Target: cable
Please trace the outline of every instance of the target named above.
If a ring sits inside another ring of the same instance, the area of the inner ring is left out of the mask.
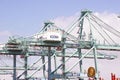
[[[110,40],[112,40],[113,43],[117,44],[108,34],[103,28],[102,30],[103,26],[95,20],[97,19],[91,16],[92,17],[91,20],[98,24],[101,30],[108,36]],[[97,29],[95,26],[93,27]],[[97,31],[99,31],[98,29]],[[93,25],[93,24],[92,23],[92,25]],[[99,33],[100,35],[100,32]],[[102,37],[103,37],[103,36],[102,35]],[[104,38],[105,40],[105,37]],[[108,41],[107,40],[107,42],[108,42]]]
[[[120,39],[120,32],[116,30],[112,27],[104,22],[96,16],[95,15],[91,15],[100,21],[107,26],[105,27],[104,25],[103,28],[104,28],[111,32],[115,35],[119,37]]]

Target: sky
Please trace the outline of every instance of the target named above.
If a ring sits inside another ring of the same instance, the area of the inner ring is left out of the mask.
[[[103,12],[114,13],[119,14],[119,5],[120,1],[118,0],[114,1],[114,0],[79,0],[0,0],[0,34],[1,40],[0,42],[5,42],[6,38],[7,40],[9,36],[18,35],[23,36],[27,36],[37,33],[35,32],[39,32],[45,21],[46,21],[57,18],[62,16],[67,17],[71,16],[79,12],[80,14],[80,11],[86,9],[90,10],[94,12],[98,12],[102,13]]]
[[[120,27],[120,19],[116,17],[120,14],[120,0],[0,0],[0,43],[5,43],[11,35],[12,36],[16,35],[23,36],[30,36],[40,31],[45,21],[47,21],[52,20],[56,25],[65,27],[71,23],[74,18],[80,14],[81,10],[87,9],[93,11],[93,13],[97,15],[103,19],[108,23],[111,25],[116,26],[117,26],[117,29],[120,30],[119,25]],[[120,75],[117,70],[120,68],[115,68],[117,69],[114,69],[118,75]],[[117,61],[118,63],[119,61],[119,57],[116,61],[112,63],[115,65]],[[120,66],[120,64],[116,65],[116,66]],[[102,70],[104,69],[99,68]],[[112,21],[113,19],[114,21],[114,22]],[[102,63],[98,64],[101,65],[101,64]],[[102,67],[103,68],[106,66]],[[116,28],[115,26],[114,28]]]

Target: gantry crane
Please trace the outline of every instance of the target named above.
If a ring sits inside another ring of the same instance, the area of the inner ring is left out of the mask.
[[[53,23],[49,21],[47,22],[45,22],[43,29],[39,32],[32,36],[24,38],[22,37],[14,38],[16,37],[11,37],[6,44],[2,48],[0,51],[1,54],[8,55],[13,55],[13,80],[20,80],[23,75],[25,76],[24,79],[26,80],[30,79],[38,72],[42,70],[44,78],[49,80],[60,79],[68,79],[77,78],[80,80],[84,80],[84,77],[89,77],[86,72],[85,74],[82,68],[83,64],[83,59],[86,58],[90,58],[94,59],[94,61],[95,75],[91,76],[97,79],[99,78],[97,64],[97,59],[113,59],[117,57],[113,55],[106,55],[101,53],[97,50],[108,50],[119,51],[120,49],[120,45],[109,35],[113,35],[117,36],[114,38],[120,39],[120,32],[114,29],[110,26],[94,15],[91,11],[85,10],[80,12],[82,13],[81,14],[68,29],[69,30],[64,30],[58,27]],[[24,68],[21,69],[21,70],[25,69],[24,70],[21,74],[17,75],[16,71],[19,70],[16,65],[16,56],[19,55],[23,56],[24,60]],[[33,60],[33,64],[29,65],[28,64],[28,58],[31,56],[41,56],[34,62]],[[78,58],[78,61],[77,59],[73,65],[72,63],[70,67],[66,65],[68,61],[72,59],[73,58]],[[79,73],[75,73],[77,74],[71,72],[73,68],[78,65],[79,63]],[[41,61],[41,65],[37,67],[34,67],[34,65],[37,64],[37,63]],[[61,57],[61,63],[58,63],[56,58],[59,58],[57,57]],[[54,69],[52,63],[54,60]],[[59,70],[61,70],[61,73],[58,73]],[[48,69],[47,71],[46,69],[46,65]],[[28,71],[32,70],[34,71],[30,72]],[[94,36],[98,35],[97,36],[97,37]],[[98,38],[99,40],[96,39]],[[47,57],[47,61],[46,59]]]

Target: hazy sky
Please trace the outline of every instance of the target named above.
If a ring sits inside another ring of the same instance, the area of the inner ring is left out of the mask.
[[[120,30],[119,25],[120,27],[120,23],[118,26],[118,24],[120,20],[118,19],[117,21],[117,15],[120,14],[120,0],[0,0],[0,43],[5,42],[8,40],[8,37],[13,35],[28,36],[34,34],[39,31],[40,31],[42,27],[44,22],[48,20],[52,20],[57,23],[56,24],[60,25],[61,24],[64,26],[69,25],[66,23],[70,23],[74,17],[80,13],[81,10],[87,9],[92,11],[96,13],[94,14],[98,14],[98,16],[103,18],[104,20],[112,25],[113,23],[116,27],[117,25],[117,29]],[[102,70],[106,69],[106,73],[102,73],[106,75],[103,75],[104,78],[107,75],[107,79],[111,75],[107,73],[113,72],[117,74],[118,76],[120,75],[119,72],[120,68],[118,66],[120,66],[120,64],[116,64],[120,62],[120,55],[116,54],[118,55],[118,58],[114,61],[109,61],[111,62],[106,61],[107,62],[103,61],[98,62],[98,64],[100,68],[100,70]],[[112,71],[108,71],[112,68],[112,65],[113,65],[117,66]],[[114,23],[111,21],[114,20]],[[62,21],[65,20],[67,21]],[[113,63],[111,64],[109,63]],[[103,67],[100,67],[101,66]],[[107,68],[108,67],[110,68]]]
[[[41,28],[44,22],[51,19],[54,19],[61,16],[65,16],[65,17],[73,15],[78,12],[79,12],[84,9],[88,9],[97,12],[101,12],[118,13],[118,15],[120,10],[119,5],[120,1],[118,0],[0,0],[0,36],[1,42],[7,39],[5,38],[12,35],[18,35],[22,36],[31,35],[39,31],[40,31]]]

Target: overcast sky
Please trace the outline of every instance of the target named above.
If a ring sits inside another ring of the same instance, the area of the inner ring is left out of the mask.
[[[36,33],[40,31],[42,27],[44,22],[50,20],[54,21],[56,25],[65,27],[72,23],[73,19],[79,15],[81,11],[82,10],[87,9],[93,11],[94,14],[101,18],[106,22],[111,25],[115,28],[120,31],[120,19],[116,17],[120,14],[120,0],[0,0],[0,43],[3,43],[7,41],[9,36],[17,35],[24,36],[28,36]],[[120,74],[117,69],[120,69],[117,67],[117,68],[113,70],[117,70],[113,72],[118,74],[116,75],[120,75]],[[104,66],[106,68],[104,65],[103,67],[99,69],[103,70]],[[118,56],[117,63],[118,61],[119,63],[119,58]],[[113,62],[113,64],[116,64],[116,62]],[[118,65],[117,66],[120,66],[120,64],[118,63]],[[101,63],[98,65],[102,65]],[[110,67],[112,65],[111,63]],[[109,76],[111,75],[109,74],[108,74]],[[110,70],[105,70],[108,71]]]

